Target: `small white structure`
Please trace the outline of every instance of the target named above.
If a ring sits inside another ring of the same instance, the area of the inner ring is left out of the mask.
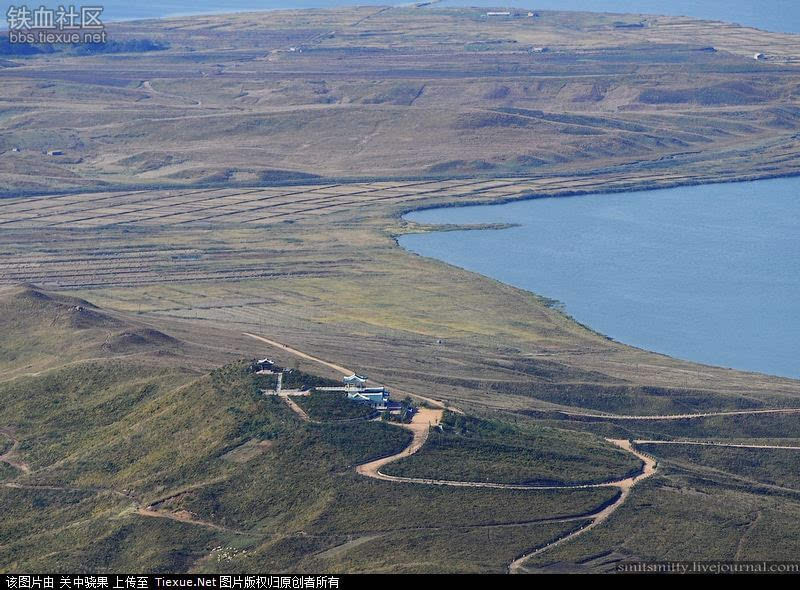
[[[367,378],[366,376],[355,374],[342,378],[346,388],[363,389],[366,384]]]
[[[60,156],[64,154],[63,150],[55,149],[51,149],[53,150],[48,150],[47,155],[52,156]]]
[[[487,18],[488,17],[500,17],[502,16],[507,17],[512,15],[509,11],[491,11],[486,13]]]
[[[273,359],[265,358],[255,362],[256,372],[258,374],[274,374],[274,370],[275,368]]]

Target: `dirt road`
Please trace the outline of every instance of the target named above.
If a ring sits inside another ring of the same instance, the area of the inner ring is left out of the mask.
[[[313,356],[273,340],[247,332],[243,332],[244,335],[260,341],[299,357],[328,367],[340,373],[344,376],[353,375],[355,371],[334,363]],[[397,395],[408,395],[413,398],[419,399],[439,408],[444,408],[444,402],[430,398],[414,393],[394,390]],[[452,407],[452,411],[460,413],[460,411]]]
[[[566,542],[590,530],[605,521],[609,516],[623,505],[628,498],[631,490],[638,482],[651,476],[656,472],[657,465],[654,459],[635,450],[629,440],[607,439],[611,443],[634,455],[643,462],[642,471],[636,476],[599,484],[551,486],[531,486],[483,482],[472,482],[389,476],[380,472],[381,468],[387,464],[409,456],[417,452],[427,440],[430,427],[439,423],[444,411],[424,408],[414,418],[411,424],[399,424],[413,433],[412,441],[402,452],[357,466],[356,471],[361,475],[384,481],[460,487],[473,487],[524,490],[582,489],[604,487],[617,487],[621,494],[610,504],[595,512],[582,517],[590,520],[589,524],[569,533],[542,547],[538,548],[515,559],[509,566],[508,571],[513,574],[525,571],[524,564],[530,558],[558,545]]]
[[[300,406],[288,395],[280,395],[281,399],[283,399],[292,410],[303,420],[307,422],[312,422],[311,418],[304,409]]]
[[[800,408],[785,408],[781,409],[742,410],[700,413],[688,414],[658,415],[627,415],[605,414],[578,412],[559,410],[558,413],[569,416],[619,420],[673,420],[690,419],[721,416],[754,415],[763,414],[800,413]]]
[[[251,333],[243,332],[244,335],[260,341],[299,357],[328,367],[346,376],[353,374],[353,371],[340,365],[323,360],[273,340],[268,339]]]
[[[424,444],[428,437],[430,427],[440,424],[443,414],[443,409],[420,408],[410,424],[396,424],[411,431],[413,435],[411,443],[404,450],[397,454],[379,459],[356,467],[358,473],[365,476],[386,481],[398,481],[397,478],[380,473],[380,468],[387,464],[409,456],[417,452]],[[403,481],[403,477],[398,480]]]
[[[800,451],[800,446],[761,445],[736,443],[728,443],[709,441],[693,441],[671,440],[667,441],[663,440],[635,440],[634,444],[678,445],[684,445],[707,446],[731,448],[756,449],[779,450],[795,450]]]
[[[524,565],[529,559],[557,546],[565,543],[589,531],[603,522],[612,514],[622,506],[629,497],[631,489],[639,482],[653,475],[656,471],[657,465],[654,459],[635,450],[629,440],[607,439],[614,444],[633,454],[644,462],[644,466],[642,472],[636,476],[619,481],[612,484],[619,488],[621,492],[618,498],[612,503],[591,516],[591,521],[588,525],[561,537],[546,545],[519,557],[511,562],[508,569],[509,573],[521,573],[526,571]]]
[[[12,447],[7,452],[0,456],[0,462],[3,462],[21,471],[26,474],[31,472],[31,470],[28,464],[18,458],[17,452],[19,445],[19,441],[13,437],[10,431],[6,429],[0,429],[0,434],[12,441]]]

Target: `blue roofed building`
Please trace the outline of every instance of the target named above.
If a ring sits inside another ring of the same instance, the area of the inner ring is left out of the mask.
[[[359,402],[368,404],[376,409],[385,409],[389,401],[390,393],[387,388],[381,387],[367,388],[363,388],[347,390],[348,399]]]

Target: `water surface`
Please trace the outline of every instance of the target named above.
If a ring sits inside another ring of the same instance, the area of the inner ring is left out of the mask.
[[[428,223],[519,223],[519,227],[503,230],[441,232],[403,236],[399,243],[408,250],[462,267],[563,302],[567,313],[596,330],[627,344],[703,363],[800,378],[800,177],[741,183],[718,184],[649,191],[532,200],[501,205],[428,210],[409,214],[408,219]]]

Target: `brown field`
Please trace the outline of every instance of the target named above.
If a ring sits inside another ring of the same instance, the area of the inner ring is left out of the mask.
[[[392,236],[409,231],[428,231],[398,217],[403,211],[416,207],[513,199],[532,194],[553,194],[666,185],[688,179],[661,175],[631,180],[611,174],[588,181],[567,178],[424,181],[307,185],[245,189],[209,189],[107,193],[9,199],[0,202],[2,256],[0,278],[2,284],[31,283],[53,290],[71,290],[105,308],[134,313],[159,325],[172,321],[185,339],[193,332],[219,329],[233,341],[242,340],[241,332],[261,334],[330,360],[361,369],[398,388],[423,395],[434,390],[439,398],[498,407],[528,409],[566,405],[628,413],[681,413],[704,410],[797,405],[798,384],[794,381],[697,366],[620,345],[577,325],[537,297],[438,262],[411,255],[398,248]],[[582,387],[603,399],[571,401]],[[647,387],[672,388],[682,399],[671,399]],[[256,355],[260,348],[251,341],[244,346]]]
[[[786,174],[796,170],[800,44],[796,37],[730,25],[678,18],[539,12],[535,18],[488,19],[475,9],[446,9],[428,6],[258,13],[114,24],[109,36],[119,42],[147,40],[170,43],[165,51],[85,55],[59,53],[23,58],[9,56],[0,69],[3,90],[0,100],[0,194],[122,187],[257,186],[287,181],[386,180],[421,178],[594,175],[611,169],[626,176],[680,174],[692,169],[710,177]],[[46,156],[48,149],[63,149],[63,156]]]

